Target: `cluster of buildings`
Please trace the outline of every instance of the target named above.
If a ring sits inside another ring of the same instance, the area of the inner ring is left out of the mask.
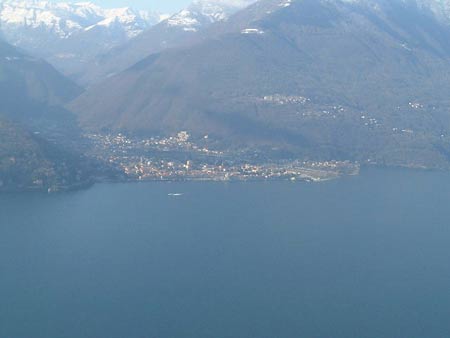
[[[322,181],[336,178],[342,175],[355,174],[359,173],[359,167],[349,162],[302,162],[254,164],[208,164],[192,161],[182,162],[145,160],[135,161],[129,161],[121,164],[125,172],[130,178],[138,180],[196,180],[229,181],[234,180],[238,181],[253,180],[283,180]]]
[[[153,137],[147,138],[129,137],[121,133],[115,134],[89,134],[85,135],[94,145],[97,150],[97,153],[100,154],[105,152],[110,154],[114,157],[117,155],[122,157],[125,155],[136,155],[140,156],[152,151],[164,152],[179,151],[190,153],[196,153],[219,156],[219,155],[223,155],[223,152],[209,149],[206,145],[200,145],[198,141],[197,143],[191,141],[191,135],[185,131],[180,131],[177,135],[166,137]],[[206,144],[209,136],[204,134],[202,143]]]
[[[86,136],[94,143],[95,155],[99,158],[122,170],[130,180],[161,180],[165,181],[186,180],[202,180],[221,181],[244,180],[286,180],[321,181],[336,178],[342,175],[357,174],[359,170],[359,165],[345,161],[326,161],[322,162],[284,161],[265,163],[252,163],[236,154],[225,154],[220,151],[210,149],[205,145],[200,146],[191,140],[189,133],[183,131],[172,137],[143,139],[129,138],[123,134],[111,135],[94,134]],[[204,141],[209,137],[205,136]]]
[[[289,96],[278,94],[273,94],[275,95],[272,95],[264,96],[262,101],[275,104],[279,105],[292,104],[305,104],[311,100],[307,98],[302,96]]]

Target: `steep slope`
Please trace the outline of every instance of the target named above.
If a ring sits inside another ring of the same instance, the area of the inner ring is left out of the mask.
[[[420,166],[448,166],[448,143],[450,127],[448,91],[450,86],[450,29],[430,11],[413,1],[396,0],[392,1],[284,0],[263,0],[232,17],[227,23],[214,26],[214,37],[190,48],[167,51],[150,57],[86,93],[72,103],[71,108],[78,113],[82,122],[87,126],[147,133],[169,133],[185,129],[198,136],[207,134],[237,146],[259,146],[284,147],[298,156],[328,158],[345,158],[397,165]]]
[[[37,0],[5,0],[0,2],[0,22],[7,41],[31,53],[48,61],[66,74],[75,77],[77,73],[83,70],[87,62],[96,56],[137,36],[151,26],[159,22],[163,17],[158,14],[126,8],[106,9],[88,2],[73,3],[63,2],[53,2]]]
[[[38,106],[55,106],[62,105],[80,94],[82,89],[59,73],[45,61],[31,57],[8,44],[0,40],[0,92],[1,102],[0,113],[7,113],[17,117],[21,114],[30,118],[34,115],[39,114]]]
[[[82,186],[90,183],[93,169],[89,167],[89,162],[84,158],[76,153],[70,152],[27,131],[15,123],[9,122],[0,116],[0,192],[5,191],[46,190],[54,191],[62,189],[74,188]]]
[[[97,172],[92,161],[86,159],[78,153],[75,146],[80,139],[76,121],[72,114],[59,106],[78,95],[82,91],[69,80],[65,78],[52,67],[43,61],[32,58],[8,44],[0,40],[0,191],[25,190],[31,189],[52,190],[71,188],[90,183],[91,175]]]
[[[81,83],[88,84],[96,83],[124,70],[148,56],[174,47],[189,46],[203,37],[198,34],[214,23],[227,21],[229,16],[241,9],[246,7],[257,0],[196,0],[191,5],[151,28],[142,34],[126,43],[100,56],[80,80]]]

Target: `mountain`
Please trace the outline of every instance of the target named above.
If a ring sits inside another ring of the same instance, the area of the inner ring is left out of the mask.
[[[136,133],[165,134],[185,130],[196,136],[208,135],[220,141],[225,146],[285,149],[294,157],[325,159],[349,159],[372,163],[418,167],[448,167],[450,154],[450,102],[448,96],[450,85],[450,30],[446,15],[436,12],[436,2],[405,0],[262,0],[230,17],[226,22],[214,24],[208,31],[209,35],[201,43],[152,55],[83,94],[70,105],[85,126]]]
[[[21,126],[4,119],[0,116],[0,192],[7,191],[41,190],[50,191],[79,187],[90,183],[92,179],[90,175],[93,171],[89,163],[84,157],[73,152],[69,152],[63,148],[51,143],[35,134],[29,132]]]
[[[231,15],[255,2],[255,0],[196,0],[187,8],[167,19],[164,24],[168,27],[178,27],[184,31],[195,32],[212,23],[226,21],[229,17]]]
[[[80,87],[62,75],[50,65],[41,59],[34,58],[12,46],[0,40],[0,99],[2,103],[0,107],[0,114],[8,114],[12,119],[39,120],[39,116],[47,114],[51,111],[58,111],[57,106],[61,106],[78,96],[83,91]]]
[[[89,2],[70,3],[66,2],[55,2],[36,0],[2,0],[0,4],[0,22],[4,35],[8,42],[25,50],[31,54],[45,59],[69,76],[76,77],[81,72],[89,61],[96,56],[137,36],[151,26],[165,18],[159,14],[125,8],[106,9]]]
[[[196,0],[191,5],[149,29],[130,41],[99,56],[79,81],[84,84],[90,84],[99,82],[115,74],[128,68],[137,62],[150,55],[171,48],[191,45],[197,40],[201,38],[198,33],[209,27],[214,23],[221,22],[225,22],[231,15],[255,2],[257,0]]]
[[[46,62],[32,57],[5,42],[0,40],[0,191],[23,190],[34,189],[47,190],[64,189],[90,183],[92,173],[96,172],[94,164],[79,153],[75,148],[79,149],[80,133],[74,115],[61,107],[65,103],[81,93],[81,89],[71,81],[67,79]]]

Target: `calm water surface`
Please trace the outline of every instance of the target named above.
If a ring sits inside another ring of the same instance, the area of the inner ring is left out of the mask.
[[[363,175],[320,184],[308,184],[284,182],[258,183],[193,183],[103,184],[84,191],[54,195],[32,194],[0,195],[0,337],[7,338],[342,338],[418,337],[442,338],[450,335],[450,173],[391,170],[368,170]],[[178,197],[167,195],[171,193],[185,193]]]

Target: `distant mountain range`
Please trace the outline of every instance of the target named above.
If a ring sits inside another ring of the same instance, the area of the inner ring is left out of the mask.
[[[156,25],[150,28],[135,38],[99,56],[94,63],[89,65],[79,80],[81,84],[91,84],[100,82],[121,71],[127,69],[147,56],[161,51],[166,49],[190,45],[196,40],[201,38],[200,33],[215,23],[222,22],[226,22],[230,16],[255,2],[257,0],[196,0],[191,5]]]
[[[448,93],[450,89],[450,33],[447,1],[379,0],[261,0],[223,21],[212,24],[196,38],[175,48],[158,50],[133,66],[87,91],[70,105],[85,126],[112,130],[145,133],[171,133],[185,129],[194,134],[214,136],[229,146],[251,146],[289,149],[292,155],[311,158],[341,158],[393,165],[424,166],[446,166],[449,159],[450,122]]]
[[[169,136],[183,132],[193,140],[206,140],[220,150],[229,150],[233,153],[264,154],[267,159],[348,160],[371,164],[450,169],[450,0],[235,0],[202,0],[167,18],[155,17],[128,9],[106,10],[88,3],[67,4],[38,1],[2,1],[1,15],[3,35],[10,43],[0,40],[0,190],[19,188],[65,188],[89,182],[101,167],[82,155],[85,145],[78,122],[85,130],[149,136]],[[62,69],[72,80],[56,69]]]
[[[185,31],[195,32],[212,23],[228,21],[229,16],[257,1],[255,0],[196,0],[188,7],[177,13],[171,17],[165,22],[165,26],[170,27],[178,27]]]
[[[0,4],[0,22],[4,37],[10,43],[23,49],[36,56],[44,58],[66,74],[75,77],[84,69],[85,65],[96,56],[137,36],[150,27],[167,17],[161,14],[144,11],[138,11],[131,8],[122,8],[106,9],[89,2],[70,3],[66,2],[54,2],[38,0],[2,0]]]
[[[135,10],[127,7],[123,8],[107,9],[89,2],[72,3],[68,2],[54,2],[39,0],[2,0],[0,4],[0,23],[5,39],[12,44],[21,48],[34,55],[45,59],[66,75],[83,85],[89,85],[102,80],[114,73],[124,70],[148,55],[166,48],[187,44],[193,34],[213,23],[226,20],[230,15],[256,1],[257,0],[196,0],[191,5],[172,16],[154,12]],[[155,29],[148,29],[156,25]]]

